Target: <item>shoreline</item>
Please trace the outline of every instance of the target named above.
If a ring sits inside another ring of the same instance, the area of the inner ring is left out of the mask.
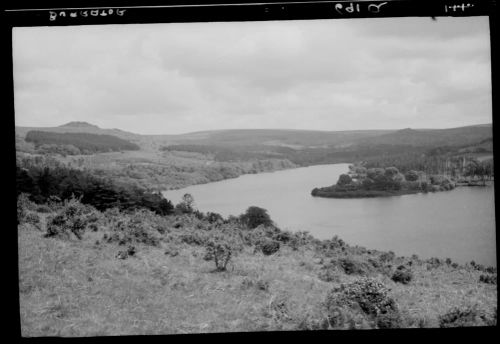
[[[193,186],[199,185],[203,185],[220,182],[227,180],[232,180],[243,176],[250,175],[259,175],[269,173],[273,173],[283,171],[294,170],[302,168],[306,168],[318,166],[326,166],[344,164],[351,164],[347,162],[342,162],[340,163],[333,163],[315,164],[304,166],[298,165],[294,167],[271,170],[267,170],[258,172],[249,172],[241,174],[240,175],[206,182],[202,182],[188,185],[180,187],[168,188],[161,191],[163,192],[172,191],[176,191]]]

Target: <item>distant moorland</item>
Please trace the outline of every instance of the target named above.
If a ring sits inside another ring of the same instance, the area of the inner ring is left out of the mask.
[[[311,165],[365,161],[368,167],[396,167],[404,174],[410,169],[420,170],[430,174],[438,174],[441,165],[451,158],[492,159],[492,125],[479,125],[448,129],[336,131],[279,130],[227,130],[200,132],[177,135],[140,135],[116,129],[103,129],[85,122],[71,122],[62,126],[48,128],[16,127],[16,146],[19,167],[35,164],[51,167],[63,166],[75,169],[87,169],[98,175],[151,190],[168,190],[235,177],[243,174],[264,172]],[[91,139],[95,144],[91,150],[76,141],[81,134],[104,135],[100,140]],[[32,137],[44,132],[44,141],[33,142]],[[115,137],[111,146],[110,136]],[[73,139],[73,145],[67,143]],[[119,138],[121,144],[115,144]]]

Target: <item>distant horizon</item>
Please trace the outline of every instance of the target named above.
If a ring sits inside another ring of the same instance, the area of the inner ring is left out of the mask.
[[[441,130],[467,127],[482,126],[492,126],[492,122],[488,123],[484,123],[470,124],[458,126],[436,128],[438,127],[417,128],[413,127],[389,128],[354,129],[342,130],[327,130],[305,129],[283,128],[236,128],[220,129],[198,130],[174,134],[168,133],[156,134],[140,133],[123,129],[116,127],[102,127],[96,124],[85,121],[71,121],[60,125],[50,126],[16,125],[16,127],[25,128],[54,128],[67,126],[68,124],[75,123],[80,123],[103,130],[118,130],[144,136],[158,136],[167,135],[171,136],[191,134],[207,132],[228,131],[250,131],[255,130],[266,131],[300,131],[323,132],[345,132],[368,131],[398,131],[407,129],[416,130]]]

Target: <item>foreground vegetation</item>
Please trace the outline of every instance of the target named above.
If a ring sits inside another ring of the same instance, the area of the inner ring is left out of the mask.
[[[345,162],[372,157],[366,164],[366,182],[361,182],[363,171],[355,169],[341,178],[339,186],[347,190],[354,185],[363,185],[361,192],[397,192],[416,184],[415,190],[451,187],[448,182],[432,175],[451,171],[442,168],[464,168],[464,158],[454,165],[447,162],[467,147],[452,149],[432,156],[427,147],[402,145],[394,140],[394,133],[379,137],[379,144],[344,145],[341,134],[261,131],[258,138],[253,130],[243,133],[230,131],[208,134],[208,139],[175,140],[171,138],[142,136],[113,129],[104,130],[86,123],[71,123],[57,128],[56,133],[88,131],[93,134],[110,133],[139,146],[139,150],[104,152],[119,141],[107,141],[89,150],[91,140],[78,141],[73,134],[70,141],[34,143],[16,136],[17,166],[20,312],[23,336],[82,336],[252,331],[421,327],[486,326],[496,325],[497,269],[474,263],[461,264],[442,258],[398,257],[394,254],[349,245],[337,237],[320,241],[304,231],[292,233],[276,227],[264,209],[252,206],[242,215],[225,218],[218,214],[197,212],[192,196],[187,195],[175,206],[158,191],[235,177],[245,173],[256,173],[321,163]],[[488,131],[473,127],[475,133],[465,141],[451,129],[449,139],[458,137],[461,145],[471,145]],[[425,174],[414,175],[412,165],[421,163]],[[418,142],[428,142],[427,133],[418,133]],[[367,133],[349,133],[358,139],[369,138]],[[71,136],[49,135],[50,140]],[[393,158],[394,165],[379,164]],[[403,151],[414,158],[398,155]],[[390,170],[379,166],[397,166]]]
[[[461,265],[448,259],[409,257],[397,257],[393,252],[383,252],[349,245],[337,237],[327,240],[319,240],[304,232],[287,232],[276,227],[264,209],[251,206],[243,215],[226,218],[214,213],[202,213],[196,210],[193,198],[187,194],[170,215],[160,215],[141,207],[123,209],[111,208],[101,211],[74,198],[65,201],[36,204],[25,193],[18,196],[19,278],[22,336],[80,336],[290,330],[389,328],[410,327],[496,326],[497,281],[496,268],[482,266],[473,262]]]

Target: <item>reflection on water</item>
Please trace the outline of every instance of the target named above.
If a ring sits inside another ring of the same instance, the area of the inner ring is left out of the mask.
[[[398,254],[408,256],[414,253],[422,257],[449,257],[461,263],[472,260],[486,265],[496,265],[495,246],[494,194],[493,187],[461,187],[452,191],[428,194],[407,195],[383,198],[351,199],[328,199],[311,197],[310,192],[314,187],[331,185],[337,181],[339,174],[347,172],[347,164],[333,164],[251,175],[245,175],[235,179],[188,187],[180,190],[165,191],[165,196],[177,204],[185,192],[193,195],[197,208],[202,211],[215,211],[225,216],[242,214],[251,205],[265,208],[280,228],[294,230],[307,230],[317,238],[324,239],[337,235],[350,244],[385,250],[392,250]]]

